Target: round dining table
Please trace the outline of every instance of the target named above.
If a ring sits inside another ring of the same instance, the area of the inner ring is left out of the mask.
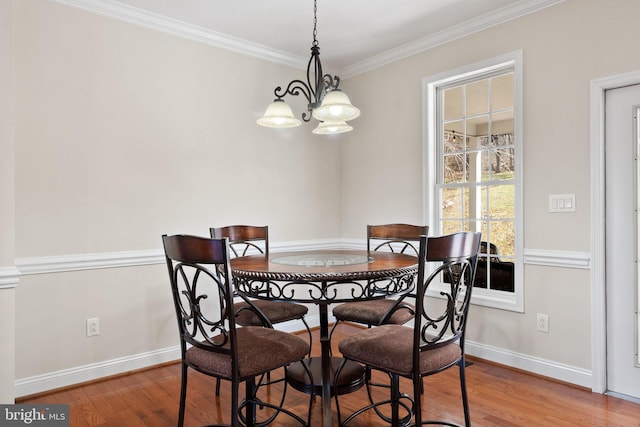
[[[311,250],[292,252],[270,253],[268,257],[262,255],[252,255],[231,259],[231,266],[237,292],[245,297],[258,299],[288,301],[317,304],[319,312],[321,357],[319,363],[321,375],[321,381],[317,386],[321,391],[323,427],[332,427],[332,415],[331,400],[332,392],[343,394],[335,389],[331,372],[335,369],[336,357],[332,357],[329,328],[328,306],[337,303],[383,298],[408,292],[413,289],[418,268],[418,259],[411,255],[391,252],[335,249],[336,250]],[[317,358],[309,358],[308,365],[318,362]]]

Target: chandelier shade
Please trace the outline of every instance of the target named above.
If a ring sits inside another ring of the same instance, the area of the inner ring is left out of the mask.
[[[360,110],[352,105],[347,95],[339,89],[334,89],[325,95],[321,105],[318,108],[314,109],[312,114],[315,119],[322,121],[345,122],[357,118],[360,114]]]
[[[311,133],[318,134],[335,134],[348,132],[354,129],[348,124],[344,121],[322,121]]]
[[[301,121],[294,117],[291,107],[281,99],[277,99],[268,106],[263,116],[257,120],[257,124],[268,127],[279,128],[287,128],[301,126]]]
[[[345,122],[357,118],[360,114],[360,110],[352,105],[348,96],[339,89],[340,77],[323,73],[322,65],[320,59],[320,48],[316,37],[317,33],[317,1],[314,0],[313,42],[311,48],[311,57],[307,65],[306,80],[292,80],[284,89],[280,86],[276,87],[274,91],[276,99],[266,110],[264,116],[257,120],[257,124],[267,127],[282,128],[299,126],[302,122],[294,116],[290,107],[285,103],[283,98],[287,95],[296,96],[303,95],[307,101],[307,111],[303,112],[301,117],[304,122],[308,122],[313,118],[322,122],[312,132],[316,134],[324,134],[348,132],[354,128]]]

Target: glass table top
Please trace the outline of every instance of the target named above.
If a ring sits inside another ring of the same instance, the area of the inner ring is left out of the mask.
[[[294,254],[288,254],[284,256],[275,256],[270,259],[271,264],[272,263],[284,265],[316,267],[331,266],[343,266],[350,265],[365,264],[373,261],[374,259],[365,255],[336,253],[319,253],[317,254],[302,254],[298,255]]]

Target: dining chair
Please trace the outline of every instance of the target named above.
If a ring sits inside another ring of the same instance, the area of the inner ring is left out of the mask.
[[[412,327],[394,324],[388,324],[364,330],[342,340],[338,347],[345,360],[352,360],[363,364],[375,370],[387,373],[391,378],[390,398],[372,403],[354,412],[345,419],[341,426],[345,426],[362,413],[374,408],[379,416],[381,407],[390,407],[390,417],[380,416],[395,426],[432,424],[457,426],[450,421],[422,420],[422,400],[420,395],[423,390],[423,377],[435,374],[454,366],[458,366],[465,426],[471,426],[465,376],[465,332],[482,233],[462,232],[439,237],[421,237],[419,245],[419,267],[416,288],[416,303]],[[413,385],[413,395],[401,394],[399,385],[401,377],[409,378]],[[425,402],[431,401],[436,396],[430,396]],[[437,297],[428,296],[428,290]]]
[[[249,299],[243,297],[243,301],[235,304],[236,323],[243,326],[267,326],[271,327],[275,324],[293,320],[299,320],[303,322],[309,338],[309,349],[312,344],[312,334],[310,328],[305,319],[308,309],[306,305],[283,301]],[[267,258],[269,257],[269,241],[268,226],[231,225],[222,227],[210,227],[210,234],[212,238],[228,238],[231,252],[233,257],[262,254]]]
[[[236,318],[233,301],[234,296],[228,239],[213,239],[202,237],[182,235],[167,236],[163,234],[162,238],[179,331],[181,352],[181,383],[178,427],[184,426],[188,372],[189,368],[216,378],[231,381],[231,419],[230,426],[260,426],[268,424],[281,413],[286,414],[303,426],[308,426],[307,422],[294,413],[282,407],[283,400],[277,405],[256,397],[256,379],[268,372],[304,359],[308,352],[308,345],[304,339],[289,333],[259,326],[236,327]],[[245,383],[245,396],[243,402],[239,402],[239,385]]]
[[[312,347],[312,332],[305,318],[308,311],[307,306],[290,302],[269,300],[251,299],[235,294],[243,300],[234,304],[234,309],[236,317],[236,324],[243,326],[256,326],[271,327],[275,324],[296,320],[302,321],[306,329],[309,342],[309,355]],[[211,238],[228,238],[232,257],[261,254],[269,258],[269,241],[268,226],[234,225],[219,227],[210,227],[210,234]],[[220,383],[218,379],[216,386],[216,395],[220,395]],[[271,383],[271,374],[268,373],[268,383]],[[277,381],[283,381],[283,377]]]
[[[403,324],[413,319],[414,305],[405,300],[412,295],[406,294],[396,299],[384,298],[381,293],[381,298],[366,301],[350,302],[340,304],[333,308],[332,312],[336,320],[332,328],[332,332],[340,322],[352,322],[366,325],[369,327],[384,324]],[[386,251],[409,254],[417,257],[420,236],[428,234],[428,226],[422,226],[406,224],[387,224],[383,225],[367,225],[367,252]]]
[[[381,297],[377,299],[343,303],[334,307],[332,311],[335,319],[330,335],[331,336],[340,322],[351,322],[365,325],[369,328],[385,324],[405,324],[414,318],[415,306],[407,299],[413,299],[413,293],[406,293],[397,298],[385,298],[385,293],[381,291]],[[409,224],[393,223],[380,225],[367,225],[367,253],[382,251],[402,253],[418,257],[420,236],[428,234],[429,227]],[[373,402],[371,387],[389,387],[389,384],[371,381],[371,370],[366,367],[365,382],[370,401]]]

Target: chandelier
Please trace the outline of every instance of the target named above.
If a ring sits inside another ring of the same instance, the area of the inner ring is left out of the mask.
[[[317,9],[316,0],[314,0],[313,40],[311,48],[311,57],[307,67],[306,82],[298,79],[291,81],[284,90],[281,86],[276,87],[274,91],[276,98],[267,108],[263,117],[257,120],[257,124],[267,127],[278,128],[286,128],[300,126],[302,122],[294,116],[291,107],[282,99],[287,95],[297,96],[303,94],[308,102],[307,111],[302,113],[302,121],[309,122],[313,118],[321,122],[312,132],[316,134],[330,134],[348,132],[354,128],[346,122],[357,118],[360,114],[360,110],[352,105],[347,95],[339,89],[340,77],[323,73],[320,57],[320,48],[317,39]]]

